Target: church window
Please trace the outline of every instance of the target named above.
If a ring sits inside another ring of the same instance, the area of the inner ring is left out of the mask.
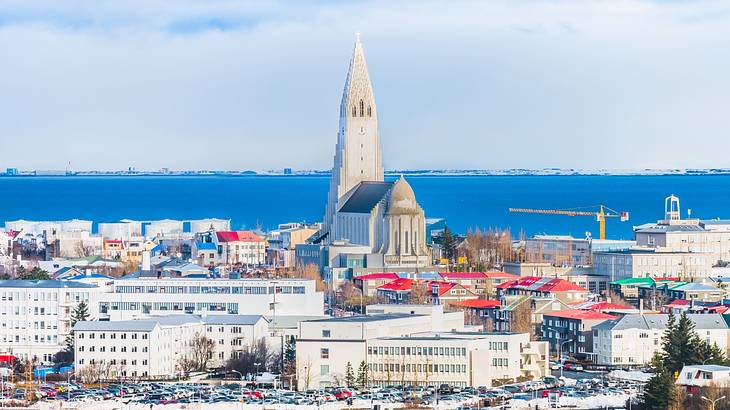
[[[360,117],[363,117],[364,115],[364,101],[362,100],[360,100]]]
[[[368,117],[372,117],[372,111],[370,106],[368,106],[367,111],[367,113]]]
[[[405,233],[405,252],[403,252],[407,254],[410,253],[409,250],[409,238],[407,230]]]
[[[352,117],[356,117],[357,111],[356,105],[353,105],[352,110]]]

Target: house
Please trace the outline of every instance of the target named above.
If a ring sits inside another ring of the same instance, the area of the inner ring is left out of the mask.
[[[493,315],[492,320],[496,331],[513,331],[513,324],[519,317],[521,313],[527,314],[533,331],[537,335],[541,334],[541,328],[544,314],[552,312],[556,312],[571,309],[571,306],[559,299],[548,297],[543,297],[524,295],[502,296],[502,304],[498,309],[488,310],[489,314]]]
[[[353,277],[353,284],[362,291],[364,296],[372,297],[377,295],[379,287],[400,277],[395,273],[389,272],[378,272],[376,273],[369,273]]]
[[[697,394],[701,393],[701,388],[711,386],[721,388],[725,388],[730,387],[730,367],[718,365],[685,365],[680,372],[675,382],[679,386],[685,387],[688,394]]]
[[[643,277],[641,278],[626,278],[613,281],[609,283],[609,289],[613,292],[623,297],[627,301],[638,307],[640,298],[639,289],[642,286],[650,286],[655,284],[658,286],[665,283],[672,282],[676,282],[679,278],[673,278],[659,277],[655,278],[649,277]]]
[[[495,287],[497,290],[498,295],[521,295],[552,298],[558,299],[566,303],[571,303],[585,301],[588,295],[588,290],[563,279],[542,277],[522,277],[517,280],[503,283]]]
[[[646,365],[657,352],[661,352],[661,339],[667,326],[668,314],[633,314],[624,316],[614,320],[608,320],[595,326],[593,330],[593,350],[595,362],[599,364],[617,366],[638,367]],[[695,331],[701,339],[711,344],[716,344],[723,351],[727,351],[728,343],[728,326],[722,316],[717,314],[688,314],[688,318],[695,324]]]
[[[431,303],[438,304],[447,304],[472,299],[478,299],[477,295],[458,283],[439,281],[428,282],[428,289],[430,292],[428,299]]]
[[[413,287],[414,279],[406,278],[398,278],[377,287],[377,295],[382,298],[389,301],[391,303],[406,303],[409,299],[412,288]]]
[[[724,299],[726,292],[722,289],[713,286],[700,283],[685,283],[678,286],[669,288],[665,291],[669,299],[680,299],[707,302],[718,302]]]
[[[269,321],[261,315],[207,315],[202,317],[202,321],[205,326],[205,335],[214,342],[215,346],[212,355],[212,367],[221,367],[225,366],[228,360],[237,358],[246,350],[259,340],[267,338]]]
[[[218,231],[215,236],[215,240],[217,247],[218,259],[219,263],[227,265],[251,265],[256,266],[264,264],[266,259],[265,242],[262,237],[251,231]]]
[[[465,315],[465,320],[467,324],[484,326],[486,330],[492,330],[494,312],[501,307],[501,300],[477,299],[467,299],[453,304],[454,307],[463,308]],[[488,326],[486,325],[492,323]]]
[[[503,272],[439,272],[439,276],[446,282],[453,282],[462,286],[472,293],[481,296],[491,297],[494,296],[494,287],[507,281],[519,279],[519,276]]]
[[[198,265],[212,267],[218,264],[217,252],[217,248],[216,244],[212,242],[208,242],[196,241],[194,244],[193,253]]]
[[[543,314],[541,339],[549,342],[551,350],[557,352],[558,350],[579,359],[586,359],[591,357],[593,345],[592,328],[597,325],[607,320],[618,319],[615,316],[595,311],[586,310],[571,309],[557,312],[550,312]]]

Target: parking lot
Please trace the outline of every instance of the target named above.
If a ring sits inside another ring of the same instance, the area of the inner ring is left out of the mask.
[[[481,387],[463,389],[446,386],[411,387],[399,386],[371,389],[331,388],[298,392],[277,389],[251,388],[240,383],[232,382],[216,386],[192,383],[139,383],[111,384],[100,387],[83,386],[73,383],[48,383],[38,387],[31,393],[40,399],[35,406],[40,409],[74,408],[79,409],[171,409],[194,408],[216,409],[247,408],[287,408],[303,406],[334,408],[371,408],[376,405],[382,408],[392,408],[417,405],[442,408],[465,408],[491,406],[507,408],[524,408],[537,405],[547,408],[556,404],[595,400],[600,396],[621,403],[638,394],[641,387],[639,383],[596,378],[576,380],[548,377],[539,381],[515,383],[493,388]],[[16,389],[7,392],[4,401],[8,403],[14,398],[18,400],[25,396],[26,390]]]

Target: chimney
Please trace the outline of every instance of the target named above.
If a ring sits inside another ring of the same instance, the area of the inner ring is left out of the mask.
[[[141,270],[144,271],[150,271],[151,269],[151,260],[150,251],[146,250],[142,252],[142,265]]]

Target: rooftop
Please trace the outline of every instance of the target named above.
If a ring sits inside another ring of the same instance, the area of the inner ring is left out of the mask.
[[[639,329],[650,329],[665,330],[669,315],[665,314],[630,314],[615,320],[609,320],[594,327],[594,329],[614,330]],[[722,316],[717,314],[687,314],[688,318],[695,324],[696,329],[703,329],[707,330],[716,329],[728,329],[728,326]]]
[[[590,310],[584,310],[574,309],[572,310],[567,310],[563,311],[551,312],[544,313],[544,316],[558,317],[560,318],[582,320],[606,320],[615,319],[618,317],[607,314]]]
[[[321,323],[325,322],[334,323],[364,323],[400,319],[410,317],[418,317],[423,315],[404,313],[385,313],[387,314],[363,315],[349,316],[310,320],[309,322],[317,322]]]
[[[381,201],[394,184],[390,182],[364,181],[359,183],[354,189],[355,190],[349,197],[344,204],[340,207],[339,212],[358,213],[370,213],[377,203]]]
[[[218,325],[254,325],[262,320],[267,320],[261,315],[243,315],[221,314],[216,314],[212,315],[207,315],[202,318],[203,323],[207,324]]]
[[[562,292],[571,291],[588,292],[587,290],[566,280],[556,278],[544,277],[534,277],[526,276],[514,281],[506,282],[495,287],[499,289],[514,289],[544,292]]]
[[[62,280],[19,280],[0,280],[0,288],[97,288],[97,286],[90,284],[72,281]]]

